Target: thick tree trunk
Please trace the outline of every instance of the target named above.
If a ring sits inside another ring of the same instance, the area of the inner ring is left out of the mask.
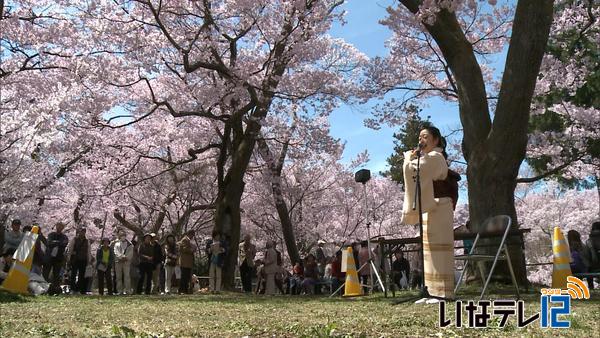
[[[236,139],[234,130],[234,151],[231,157],[231,164],[224,178],[219,184],[219,192],[216,203],[215,220],[215,225],[214,229],[226,237],[229,242],[228,254],[226,256],[222,273],[223,287],[231,290],[234,286],[235,273],[237,265],[238,247],[240,240],[241,223],[240,206],[242,196],[244,189],[244,183],[243,179],[256,143],[256,140],[261,128],[260,120],[266,116],[272,97],[268,99],[268,104],[256,108],[253,113],[251,118],[248,119],[246,129],[242,135],[238,134]]]

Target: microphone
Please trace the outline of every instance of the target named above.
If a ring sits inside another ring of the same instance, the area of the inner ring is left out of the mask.
[[[416,150],[416,155],[419,156],[420,156],[421,152],[422,149],[425,148],[426,145],[424,143],[420,143],[419,142],[418,147]]]

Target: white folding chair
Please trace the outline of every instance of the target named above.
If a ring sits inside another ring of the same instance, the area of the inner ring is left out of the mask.
[[[474,262],[478,265],[482,280],[484,283],[480,298],[482,300],[498,261],[506,261],[509,269],[513,285],[515,286],[517,297],[520,298],[519,291],[506,242],[507,237],[511,227],[511,218],[506,215],[499,215],[487,219],[476,236],[469,254],[455,256],[455,259],[465,261],[464,267],[454,290],[455,294],[459,288],[466,272],[469,262]],[[488,232],[497,232],[500,231],[503,235],[495,255],[490,255],[489,246],[484,253],[482,246],[476,247],[482,234]],[[484,277],[485,273],[483,266],[483,262],[489,262],[493,262],[487,278]]]

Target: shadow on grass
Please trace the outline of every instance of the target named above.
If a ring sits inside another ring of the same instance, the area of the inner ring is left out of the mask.
[[[22,303],[29,302],[32,298],[34,296],[27,296],[11,293],[4,290],[0,290],[0,303]]]

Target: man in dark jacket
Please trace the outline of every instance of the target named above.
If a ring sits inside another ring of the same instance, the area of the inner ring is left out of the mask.
[[[86,228],[80,228],[77,232],[76,236],[69,246],[69,263],[71,271],[70,282],[71,292],[73,293],[77,291],[82,294],[86,294],[85,272],[88,261],[91,257],[90,252],[90,244],[86,236]],[[77,283],[75,282],[77,277]]]
[[[44,278],[51,283],[49,291],[50,294],[58,293],[60,289],[60,273],[65,261],[65,251],[68,245],[69,241],[68,237],[63,232],[65,225],[61,222],[55,223],[55,231],[49,234],[47,240],[48,246],[46,252],[46,264],[44,265],[43,274]]]
[[[399,250],[395,254],[395,260],[392,265],[392,270],[393,280],[396,285],[401,288],[403,287],[400,282],[403,276],[402,274],[404,273],[405,281],[407,286],[410,279],[410,265],[408,260],[404,256],[403,251]]]
[[[110,244],[110,240],[107,238],[102,238],[101,246],[97,249],[96,256],[96,265],[98,280],[98,286],[99,294],[102,295],[104,294],[104,281],[106,280],[108,292],[109,296],[113,294],[112,281],[112,276],[111,271],[114,264],[114,252]]]
[[[137,287],[137,293],[141,295],[144,282],[146,280],[145,291],[146,295],[151,293],[152,274],[155,268],[154,257],[154,246],[152,242],[152,237],[149,233],[143,236],[143,243],[140,244],[138,251],[140,276]]]
[[[164,261],[164,257],[162,249],[157,236],[155,233],[151,233],[152,239],[152,243],[154,251],[154,267],[152,283],[153,283],[152,289],[152,293],[156,294],[164,291],[164,270],[161,275],[161,269]]]

